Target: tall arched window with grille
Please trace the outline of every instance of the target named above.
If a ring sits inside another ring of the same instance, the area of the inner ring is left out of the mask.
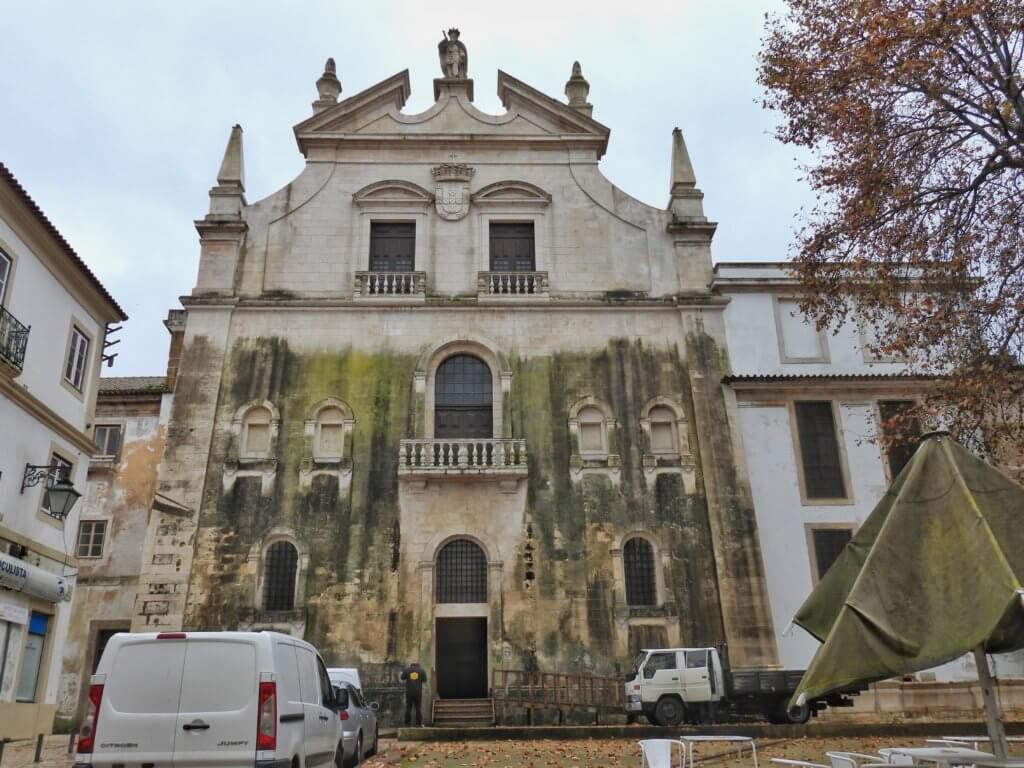
[[[437,369],[435,380],[435,438],[493,438],[493,395],[491,370],[483,361],[473,355],[459,354],[448,358]]]
[[[485,553],[479,545],[467,539],[456,539],[445,545],[438,554],[435,574],[435,603],[487,603],[487,561]]]
[[[644,538],[637,536],[627,540],[623,547],[623,561],[627,604],[631,606],[652,606],[657,604],[657,589],[654,550],[650,542]]]
[[[267,611],[285,611],[295,609],[295,589],[298,566],[298,553],[296,547],[288,541],[276,541],[267,548],[264,558],[263,591],[263,609]]]

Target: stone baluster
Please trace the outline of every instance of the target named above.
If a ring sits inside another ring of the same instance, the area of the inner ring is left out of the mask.
[[[506,463],[505,458],[505,446],[504,441],[496,441],[493,461],[495,466],[505,466]]]

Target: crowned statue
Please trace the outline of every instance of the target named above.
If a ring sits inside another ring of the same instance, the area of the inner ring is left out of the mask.
[[[466,79],[468,75],[468,57],[466,47],[459,39],[459,29],[453,28],[444,34],[438,45],[440,64],[443,75],[448,79]]]

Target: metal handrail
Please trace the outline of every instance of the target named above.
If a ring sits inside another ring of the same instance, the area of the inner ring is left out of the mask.
[[[0,307],[0,359],[15,369],[20,373],[23,369],[24,359],[26,354],[30,328],[22,323],[6,309]]]

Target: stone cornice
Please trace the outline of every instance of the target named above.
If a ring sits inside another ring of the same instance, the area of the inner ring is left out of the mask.
[[[323,297],[317,298],[246,298],[219,296],[180,296],[180,302],[187,308],[236,308],[240,310],[274,309],[289,310],[315,310],[332,309],[365,311],[371,307],[384,309],[391,308],[403,311],[484,311],[489,312],[510,310],[547,311],[570,310],[585,310],[605,312],[612,310],[676,311],[681,309],[700,308],[722,309],[730,302],[730,298],[712,294],[681,294],[665,299],[582,299],[553,297],[541,300],[527,299],[505,301],[499,304],[492,302],[479,302],[474,295],[454,299],[428,297],[424,303],[408,304],[385,298],[377,300]]]
[[[10,378],[7,374],[0,372],[0,395],[6,396],[43,424],[51,429],[59,436],[90,457],[95,447],[90,436],[61,417],[41,400]]]

